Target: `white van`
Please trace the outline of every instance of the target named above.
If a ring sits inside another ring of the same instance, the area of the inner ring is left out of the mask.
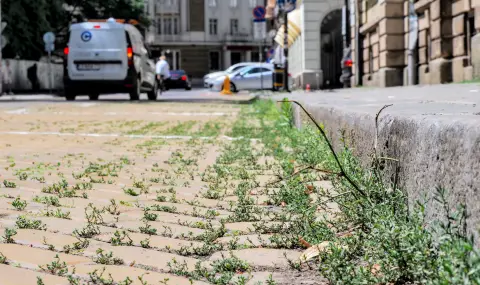
[[[88,94],[91,100],[97,100],[100,94],[129,93],[131,100],[139,100],[140,92],[147,92],[149,100],[157,100],[157,82],[155,78],[155,64],[151,58],[151,53],[144,43],[143,36],[133,25],[118,23],[112,18],[104,22],[86,22],[70,25],[68,45],[64,50],[64,80],[65,96],[67,100],[74,100],[77,95]]]

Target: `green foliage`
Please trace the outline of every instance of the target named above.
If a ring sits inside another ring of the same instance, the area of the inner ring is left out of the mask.
[[[123,265],[124,263],[124,261],[122,259],[114,257],[112,252],[106,253],[105,252],[103,249],[99,248],[96,252],[96,257],[94,257],[94,261],[97,263],[105,265]]]
[[[53,275],[64,276],[68,273],[68,267],[66,263],[67,262],[61,261],[58,255],[55,255],[55,260],[50,263],[43,266],[39,266],[40,269]]]
[[[280,110],[271,102],[258,102],[249,113],[244,112],[243,116],[256,116],[263,129],[259,137],[266,146],[266,153],[274,156],[279,161],[281,182],[276,184],[277,189],[268,194],[273,205],[284,205],[282,213],[275,216],[277,220],[283,221],[283,225],[275,230],[282,234],[275,234],[271,241],[279,247],[300,247],[299,236],[312,245],[326,241],[330,242],[329,250],[322,251],[317,261],[320,274],[335,284],[480,284],[480,253],[474,248],[472,239],[467,238],[464,228],[466,215],[464,206],[459,205],[455,211],[448,204],[446,190],[439,188],[434,199],[443,211],[444,217],[437,225],[430,229],[426,229],[424,217],[425,204],[420,202],[409,211],[405,194],[391,185],[385,184],[379,175],[380,169],[363,167],[348,148],[337,154],[347,175],[359,186],[360,191],[345,179],[344,175],[327,175],[319,173],[313,169],[323,169],[338,174],[339,169],[325,139],[321,137],[318,129],[307,127],[300,130],[291,127],[291,105],[282,101]],[[336,219],[318,219],[318,209],[326,213],[331,212],[323,201],[336,202],[340,211],[335,213]],[[325,179],[331,180],[334,186],[333,190],[309,188],[310,182]],[[322,199],[313,202],[308,195],[315,190]],[[257,230],[265,227],[258,223]],[[338,234],[342,232],[349,232],[346,236]]]
[[[3,184],[6,188],[15,188],[17,187],[16,183],[6,180],[5,181],[4,179]]]
[[[35,196],[33,199],[34,202],[45,204],[48,206],[60,207],[61,205],[59,200],[58,197],[54,196],[45,196],[39,197],[41,196]]]
[[[110,241],[113,246],[131,246],[133,245],[133,241],[130,237],[128,233],[124,229],[123,231],[119,231],[117,230],[111,238],[111,240]]]
[[[21,211],[23,211],[27,206],[27,202],[25,200],[21,200],[20,197],[18,197],[12,202],[12,206],[14,206],[16,210]]]
[[[5,231],[3,238],[3,242],[8,243],[15,243],[14,239],[12,238],[17,234],[17,230],[16,232],[15,228],[6,228]]]
[[[249,264],[233,255],[229,256],[227,259],[224,255],[221,259],[212,262],[212,263],[209,269],[201,265],[201,261],[197,263],[193,271],[189,271],[187,265],[184,263],[180,263],[174,259],[168,263],[171,272],[177,275],[189,277],[198,280],[203,278],[214,284],[226,285],[229,284],[239,284],[231,282],[236,273],[242,273],[250,271],[251,267]]]
[[[61,5],[63,1],[57,0],[3,0],[1,4],[2,6],[2,21],[9,23],[3,32],[8,40],[8,43],[4,50],[4,57],[11,58],[18,56],[23,59],[34,60],[38,60],[41,56],[45,54],[44,49],[43,34],[49,30],[58,31],[52,27],[55,27],[57,23],[53,22],[59,20],[55,15],[62,15]],[[57,24],[66,24],[62,21]]]
[[[46,229],[46,225],[44,224],[39,220],[31,220],[29,219],[25,216],[19,216],[16,221],[16,226],[21,229],[27,229],[44,230]]]
[[[90,0],[3,0],[1,4],[2,6],[2,20],[8,23],[3,35],[8,39],[8,43],[4,50],[4,58],[13,58],[18,57],[22,59],[37,60],[45,54],[44,50],[43,33],[51,31],[57,35],[57,46],[60,51],[67,40],[66,37],[69,25],[74,19],[80,22],[89,19],[106,19],[110,17],[129,20],[134,19],[140,22],[138,28],[142,31],[150,25],[149,20],[143,15],[144,7],[144,0],[108,0],[104,1]],[[72,8],[76,9],[74,14],[73,9],[64,9],[64,5],[68,5]]]

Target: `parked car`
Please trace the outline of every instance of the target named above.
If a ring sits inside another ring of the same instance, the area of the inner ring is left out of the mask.
[[[172,70],[174,71],[170,71],[171,77],[169,81],[168,80],[166,85],[165,83],[165,89],[180,89],[191,90],[191,82],[188,76],[184,70]]]
[[[223,90],[225,77],[229,76],[231,84],[231,91],[236,92],[242,90],[271,90],[273,87],[273,79],[274,65],[267,63],[257,64],[245,67],[239,70],[228,75],[221,76],[215,79],[212,85],[212,90],[217,91]],[[289,76],[289,86],[292,86],[292,80]]]
[[[349,88],[351,87],[352,67],[353,63],[352,59],[351,48],[347,48],[344,50],[344,54],[341,63],[342,70],[342,74],[340,78],[340,82],[342,83],[344,88]]]
[[[230,74],[243,68],[247,66],[258,64],[259,63],[247,62],[241,62],[243,63],[238,63],[231,66],[227,69],[225,71],[221,71],[215,72],[205,75],[203,79],[204,81],[204,87],[207,88],[211,88],[213,82],[217,77],[224,76],[227,74]]]
[[[90,100],[97,100],[100,94],[129,93],[131,100],[139,100],[140,92],[146,92],[150,100],[157,100],[157,82],[155,78],[155,64],[140,32],[133,25],[118,23],[112,18],[104,22],[85,22],[70,25],[68,44],[64,50],[64,76],[65,96],[67,100],[75,100],[76,96],[83,94],[89,95]]]

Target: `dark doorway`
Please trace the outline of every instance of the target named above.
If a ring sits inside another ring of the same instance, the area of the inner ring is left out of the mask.
[[[342,22],[342,10],[334,10],[325,16],[321,24],[321,36],[320,40],[321,46],[321,68],[323,72],[323,88],[341,88],[342,86],[340,79],[342,72],[341,64],[343,49]]]
[[[231,65],[233,65],[241,62],[242,60],[242,54],[239,52],[231,52]]]

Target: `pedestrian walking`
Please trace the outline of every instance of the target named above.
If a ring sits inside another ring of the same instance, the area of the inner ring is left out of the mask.
[[[39,80],[38,79],[37,72],[38,66],[37,68],[37,63],[35,63],[27,69],[27,76],[29,80],[31,83],[32,89],[34,92],[38,92],[40,88]]]
[[[170,72],[170,68],[165,56],[163,55],[162,55],[156,65],[156,69],[157,79],[159,83],[161,90],[168,89],[169,84],[171,75]]]

